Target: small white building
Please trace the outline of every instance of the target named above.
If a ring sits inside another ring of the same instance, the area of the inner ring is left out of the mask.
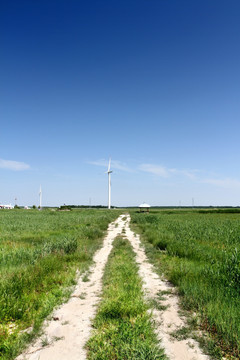
[[[139,205],[140,212],[145,212],[143,211],[149,212],[149,210],[151,206],[150,205],[146,203],[143,203]]]
[[[5,205],[7,204],[0,204],[0,209],[13,209],[14,208],[11,204]]]

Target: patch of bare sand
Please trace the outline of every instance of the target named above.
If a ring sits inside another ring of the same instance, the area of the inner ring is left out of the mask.
[[[128,214],[125,226],[125,236],[130,242],[136,255],[136,260],[139,265],[139,274],[143,281],[143,285],[147,298],[152,299],[157,299],[159,293],[163,291],[169,293],[164,295],[165,299],[162,303],[162,305],[166,306],[166,310],[159,311],[161,310],[154,309],[153,313],[153,317],[156,327],[156,333],[164,348],[167,356],[172,360],[205,360],[209,359],[208,356],[203,354],[199,347],[198,343],[194,339],[178,340],[171,336],[172,332],[183,327],[186,323],[185,319],[179,315],[178,297],[172,292],[173,286],[166,281],[161,279],[154,271],[153,267],[148,260],[144,250],[141,246],[140,237],[132,232],[129,226],[130,221],[130,217]]]
[[[98,303],[102,288],[102,277],[107,260],[112,248],[112,244],[115,237],[122,232],[125,222],[123,221],[124,215],[121,215],[117,220],[109,225],[107,235],[104,240],[102,248],[95,253],[94,260],[94,265],[92,266],[88,277],[89,281],[83,281],[84,275],[80,278],[77,285],[68,302],[55,311],[50,321],[46,321],[44,325],[44,332],[42,336],[22,354],[15,360],[64,360],[68,359],[75,360],[82,360],[86,359],[86,352],[84,346],[90,336],[91,328],[91,322],[96,312],[96,306]]]

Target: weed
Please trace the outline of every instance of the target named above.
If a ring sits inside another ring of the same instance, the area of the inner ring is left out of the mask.
[[[90,281],[89,277],[90,273],[88,272],[87,272],[83,275],[82,280],[84,282],[86,282]]]
[[[52,340],[55,341],[59,341],[64,339],[65,337],[64,336],[58,337],[59,336],[54,336]]]
[[[154,308],[160,311],[163,311],[167,309],[168,307],[168,305],[165,305],[161,304],[161,302],[157,299],[152,299],[148,301],[150,302],[149,303],[150,307]],[[160,299],[163,300],[165,299]]]
[[[50,345],[50,342],[48,338],[47,337],[46,335],[43,339],[42,337],[41,343],[42,347],[46,347],[46,346]]]
[[[65,321],[60,324],[62,325],[68,325],[69,323],[69,321]]]
[[[157,294],[159,297],[159,298],[163,297],[164,299],[164,295],[172,295],[173,291],[171,290],[162,290]]]
[[[172,332],[171,333],[170,335],[174,338],[180,341],[180,340],[184,340],[190,337],[190,328],[186,326],[182,327]]]
[[[84,299],[85,299],[87,294],[85,293],[81,293],[79,296],[79,298],[83,300]]]

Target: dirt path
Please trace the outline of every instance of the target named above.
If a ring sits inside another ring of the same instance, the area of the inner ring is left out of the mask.
[[[17,357],[17,360],[69,360],[82,360],[86,359],[86,353],[84,346],[90,335],[91,329],[91,320],[94,316],[96,312],[96,306],[100,300],[99,295],[101,294],[102,284],[101,280],[108,257],[111,251],[114,238],[121,233],[124,226],[123,215],[114,222],[109,225],[107,235],[104,240],[102,248],[94,255],[94,264],[91,269],[88,277],[89,281],[83,281],[84,275],[80,278],[76,287],[69,301],[53,313],[52,320],[45,323],[44,335],[39,339],[23,354]]]
[[[86,359],[86,353],[84,346],[90,336],[91,328],[91,322],[96,312],[97,304],[99,303],[102,286],[102,277],[107,260],[112,248],[112,244],[115,237],[119,234],[123,234],[131,243],[136,254],[136,260],[139,265],[139,274],[142,279],[145,292],[147,297],[154,299],[160,291],[173,289],[166,281],[161,280],[158,275],[154,272],[153,267],[148,261],[144,250],[141,246],[139,236],[134,234],[129,228],[130,216],[121,215],[117,220],[109,225],[107,236],[104,240],[103,247],[94,255],[94,265],[91,267],[88,282],[84,281],[84,275],[80,278],[76,287],[69,301],[53,313],[52,320],[45,322],[44,331],[44,335],[40,338],[31,346],[27,350],[24,354],[18,356],[16,360],[48,360],[52,359],[65,360],[69,359],[74,360],[82,360]],[[178,316],[178,301],[176,295],[165,295],[163,303],[168,308],[164,311],[154,310],[153,315],[156,327],[156,332],[164,348],[166,353],[171,360],[208,360],[207,356],[202,354],[196,342],[191,339],[179,341],[171,337],[170,333],[184,325],[184,320]]]
[[[144,250],[141,246],[139,235],[134,234],[129,228],[130,218],[128,214],[125,226],[126,237],[131,243],[136,254],[136,260],[139,265],[139,274],[143,281],[143,285],[147,298],[152,299],[158,299],[158,294],[162,291],[166,291],[171,294],[164,294],[164,300],[161,304],[167,307],[166,310],[160,311],[154,308],[153,317],[155,322],[157,335],[165,350],[166,355],[172,360],[207,360],[208,356],[204,355],[200,349],[198,343],[192,339],[180,340],[175,339],[169,334],[185,325],[184,319],[180,317],[179,313],[178,298],[173,292],[173,287],[166,281],[161,280],[159,276],[154,271],[153,266],[149,263]]]

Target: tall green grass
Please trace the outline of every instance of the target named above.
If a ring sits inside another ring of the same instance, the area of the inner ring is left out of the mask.
[[[95,330],[87,345],[88,349],[88,359],[95,360],[142,360],[146,360],[165,359],[163,352],[159,347],[157,339],[153,331],[150,314],[148,312],[148,307],[143,298],[142,284],[138,274],[138,269],[135,260],[135,256],[128,241],[118,237],[114,242],[114,247],[110,255],[109,261],[105,270],[104,279],[103,298],[96,317],[94,323]]]
[[[69,212],[27,210],[13,210],[9,211],[0,211],[0,318],[0,359],[11,359],[21,350],[25,343],[31,339],[38,330],[43,320],[52,310],[58,304],[62,303],[69,295],[72,287],[76,282],[76,271],[82,272],[88,268],[91,263],[94,252],[101,244],[104,232],[110,222],[118,216],[118,211],[96,210],[76,210]],[[31,327],[30,335],[25,330]]]
[[[240,214],[192,212],[159,211],[152,214],[144,214],[132,213],[132,220],[138,227],[146,240],[153,245],[152,257],[160,272],[164,272],[168,279],[179,288],[185,307],[197,311],[201,315],[202,327],[210,331],[218,344],[224,352],[231,354],[237,358],[240,357],[240,241]]]

